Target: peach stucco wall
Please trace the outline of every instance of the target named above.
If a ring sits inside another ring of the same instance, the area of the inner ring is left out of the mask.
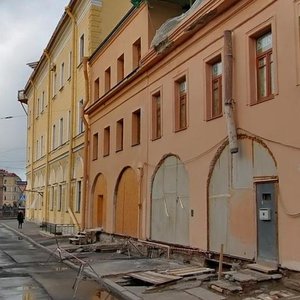
[[[208,246],[208,236],[207,185],[211,163],[217,152],[218,148],[227,136],[225,116],[206,122],[206,63],[219,54],[223,55],[223,30],[231,30],[233,35],[233,95],[238,133],[247,135],[262,140],[276,161],[279,184],[278,207],[278,227],[279,263],[284,267],[300,270],[300,243],[298,238],[300,225],[300,190],[297,184],[300,178],[300,165],[299,114],[300,110],[299,69],[299,26],[297,20],[300,14],[299,1],[292,2],[283,0],[249,1],[243,0],[238,2],[221,16],[216,17],[210,23],[194,33],[188,40],[180,44],[133,81],[121,87],[119,92],[103,97],[88,110],[91,127],[90,139],[97,131],[100,135],[98,160],[89,160],[89,173],[90,187],[100,172],[105,176],[107,183],[107,216],[104,228],[109,232],[114,232],[113,223],[113,204],[117,178],[125,166],[133,167],[139,177],[139,167],[143,166],[141,201],[141,212],[142,216],[140,238],[149,238],[150,226],[150,212],[151,184],[155,169],[163,156],[169,153],[176,154],[185,165],[189,179],[190,209],[194,209],[194,216],[190,218],[190,246],[206,250]],[[251,35],[267,26],[271,26],[273,38],[273,49],[276,73],[274,99],[255,105],[250,105],[253,89],[250,78],[252,63],[249,43]],[[125,73],[130,74],[131,58],[131,45],[138,37],[142,37],[142,56],[146,56],[149,49],[148,39],[147,6],[143,5],[140,10],[116,36],[112,42],[107,44],[90,63],[91,91],[96,77],[103,75],[106,68],[114,63],[122,51],[128,59],[125,64]],[[186,75],[188,88],[188,129],[178,132],[174,132],[174,82],[182,75]],[[161,91],[162,105],[162,138],[151,142],[151,96],[157,89]],[[131,147],[131,113],[141,108],[141,144]],[[115,153],[115,126],[117,121],[124,117],[124,144],[123,151]],[[103,158],[102,134],[106,126],[111,126],[111,154]],[[246,195],[251,205],[251,200],[255,199],[255,190]],[[239,220],[234,220],[232,230],[234,234],[239,224]],[[115,70],[112,68],[112,84],[116,84]],[[250,241],[255,248],[255,239]],[[151,58],[146,62],[151,66]],[[243,209],[238,207],[238,215]]]

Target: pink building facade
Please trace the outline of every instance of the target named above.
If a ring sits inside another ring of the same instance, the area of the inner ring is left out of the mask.
[[[262,1],[196,0],[190,9],[184,13],[177,1],[166,2],[153,0],[134,8],[89,59],[90,104],[85,111],[89,121],[88,135],[89,141],[88,162],[88,199],[86,207],[86,227],[102,227],[107,232],[218,253],[223,243],[225,255],[256,261],[261,261],[300,271],[300,190],[297,184],[300,178],[299,100],[300,92],[300,48],[299,35],[300,1],[270,0]]]

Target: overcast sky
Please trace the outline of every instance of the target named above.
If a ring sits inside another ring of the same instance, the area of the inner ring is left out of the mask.
[[[38,61],[64,11],[64,7],[68,5],[69,0],[0,0],[0,104],[0,169],[4,169],[10,172],[14,172],[24,180],[26,180],[25,174],[26,156],[26,115],[21,105],[17,100],[17,91],[23,89],[32,71],[26,64],[30,62]],[[6,119],[11,116],[14,118]]]

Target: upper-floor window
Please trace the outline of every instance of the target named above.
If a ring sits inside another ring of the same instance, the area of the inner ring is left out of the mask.
[[[79,102],[78,107],[78,134],[83,133],[84,129],[83,114],[82,116],[83,112],[83,100],[82,98]]]
[[[36,111],[36,118],[39,117],[40,111],[41,102],[40,104],[40,98],[37,98]]]
[[[99,98],[100,94],[99,81],[99,76],[94,82],[94,101],[97,101]]]
[[[72,51],[69,52],[68,61],[68,79],[70,79],[72,75],[72,66],[73,62]]]
[[[175,84],[175,131],[179,131],[185,129],[187,126],[187,85],[186,76],[183,76],[183,77],[176,81]]]
[[[141,138],[141,110],[139,109],[132,113],[132,146],[134,146],[140,144]]]
[[[64,122],[63,118],[60,118],[59,127],[59,145],[62,145],[64,142]]]
[[[222,113],[222,63],[223,62],[219,61],[214,63],[211,66],[211,118],[219,117]]]
[[[62,63],[61,66],[60,81],[60,90],[64,85],[64,74],[65,70],[64,63]]]
[[[133,59],[133,69],[137,68],[139,66],[141,59],[141,39],[139,38],[133,45],[132,49]]]
[[[161,129],[162,122],[161,117],[162,119],[161,112],[161,95],[160,91],[152,95],[152,140],[154,140],[160,138],[162,134],[162,127]]]
[[[271,31],[270,31],[260,36],[256,39],[256,55],[257,77],[257,98],[258,102],[264,101],[269,99],[273,97],[274,93],[274,65],[273,61],[272,40],[272,35]]]
[[[56,147],[56,125],[54,124],[52,128],[52,149],[55,149]]]
[[[56,96],[57,92],[57,75],[55,71],[53,74],[52,90],[53,96],[53,97]]]
[[[84,39],[84,34],[82,34],[80,38],[79,51],[79,62],[81,63],[83,59],[84,55],[85,42]]]
[[[206,119],[209,120],[222,116],[223,111],[222,92],[222,64],[221,55],[218,56],[209,61],[206,65]]]
[[[120,151],[123,150],[123,140],[124,128],[124,124],[123,119],[119,119],[121,120],[117,121],[116,128],[116,151]]]
[[[44,146],[45,148],[44,141],[44,136],[41,136],[40,151],[41,156],[43,156],[45,152]]]
[[[39,140],[37,140],[36,143],[36,159],[39,159],[40,156],[39,151]]]
[[[123,54],[118,58],[117,63],[117,81],[119,82],[124,79],[124,54]]]
[[[46,106],[46,102],[45,91],[42,91],[41,102],[41,112],[43,112]]]
[[[111,88],[111,69],[110,67],[106,69],[105,72],[105,79],[104,77],[105,83],[104,81],[105,87],[105,93],[109,91]]]
[[[110,128],[109,126],[104,129],[104,137],[103,150],[103,154],[104,156],[108,156],[110,153]]]
[[[97,160],[98,158],[98,133],[95,133],[93,136],[93,147],[92,158],[93,160]]]

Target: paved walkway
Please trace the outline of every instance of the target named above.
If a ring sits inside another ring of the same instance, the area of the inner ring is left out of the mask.
[[[206,277],[190,280],[181,280],[174,284],[162,289],[156,288],[152,289],[143,285],[134,285],[122,286],[117,283],[123,280],[123,275],[134,272],[157,270],[167,270],[185,267],[182,263],[174,260],[160,259],[156,259],[144,257],[130,257],[117,251],[111,252],[96,252],[93,244],[89,245],[92,251],[81,251],[82,246],[74,246],[70,244],[68,239],[59,237],[56,242],[54,237],[43,233],[37,224],[30,222],[25,222],[22,229],[18,229],[17,220],[0,220],[0,223],[37,246],[41,247],[52,254],[63,258],[65,263],[78,270],[78,274],[83,275],[85,274],[99,281],[99,283],[105,290],[110,292],[119,299],[171,300],[197,300],[247,299],[252,300],[257,299],[270,300],[282,298],[291,299],[300,299],[299,293],[286,289],[278,280],[271,284],[269,288],[262,288],[258,286],[254,286],[254,293],[251,292],[247,294],[243,293],[225,295],[211,289],[207,288],[207,284],[202,284]],[[74,252],[70,253],[65,250],[73,247]]]

